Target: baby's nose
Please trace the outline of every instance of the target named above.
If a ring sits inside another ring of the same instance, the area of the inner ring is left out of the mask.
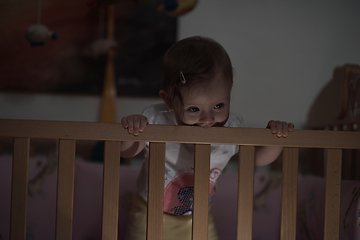
[[[206,113],[202,114],[202,115],[199,121],[199,122],[203,124],[211,124],[213,123],[215,119],[213,115],[211,114]]]

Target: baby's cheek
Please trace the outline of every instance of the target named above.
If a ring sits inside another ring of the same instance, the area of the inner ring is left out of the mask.
[[[218,124],[216,125],[224,125],[226,122],[229,116],[228,114],[222,114],[218,116],[217,116],[215,120]]]
[[[194,123],[188,119],[184,118],[180,119],[177,120],[179,126],[180,125],[193,125]]]
[[[188,125],[192,125],[196,123],[197,123],[197,118],[193,116],[184,115],[181,120],[184,124]]]

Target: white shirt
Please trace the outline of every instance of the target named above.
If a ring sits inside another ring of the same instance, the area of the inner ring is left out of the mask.
[[[194,149],[194,144],[166,143],[166,149],[164,181],[164,212],[170,213],[176,215],[185,215],[192,214],[193,198]],[[215,184],[217,179],[232,156],[238,152],[238,146],[232,145],[211,145],[210,170],[210,197],[210,202],[215,190]],[[169,111],[164,104],[150,105],[143,111],[143,115],[147,117],[149,124],[178,125],[173,111]],[[143,165],[137,182],[140,194],[145,200],[147,199],[148,177],[149,143],[147,143],[145,149],[145,156]],[[230,113],[227,121],[223,127],[244,127],[243,118]]]

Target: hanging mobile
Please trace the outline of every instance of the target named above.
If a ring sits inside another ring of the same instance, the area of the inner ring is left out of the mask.
[[[93,41],[88,45],[84,51],[85,55],[92,58],[96,60],[99,56],[105,55],[110,51],[108,50],[113,50],[117,48],[118,45],[116,41],[112,39],[109,39],[105,38],[105,32],[104,28],[105,24],[105,7],[103,6],[99,6],[99,25],[98,29],[99,35],[97,39]]]
[[[44,42],[49,39],[54,40],[58,39],[57,38],[57,34],[49,30],[46,26],[40,23],[41,21],[41,0],[38,0],[38,20],[37,24],[33,24],[28,27],[26,33],[26,39],[29,41],[31,46],[40,46],[44,45]]]

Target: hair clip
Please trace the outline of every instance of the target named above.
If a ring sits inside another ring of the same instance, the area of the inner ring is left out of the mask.
[[[181,83],[184,84],[186,83],[186,80],[184,76],[182,70],[180,73],[181,81]]]

